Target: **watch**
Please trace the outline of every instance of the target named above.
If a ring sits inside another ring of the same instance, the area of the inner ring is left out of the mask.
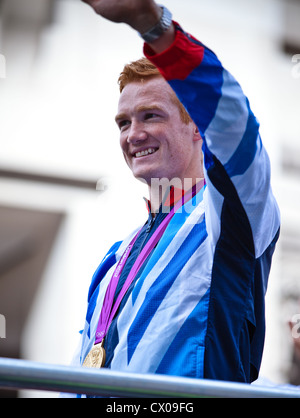
[[[163,11],[162,16],[160,20],[156,25],[146,32],[140,35],[145,42],[147,43],[151,43],[155,41],[161,37],[170,27],[172,23],[172,13],[164,6],[160,5]]]

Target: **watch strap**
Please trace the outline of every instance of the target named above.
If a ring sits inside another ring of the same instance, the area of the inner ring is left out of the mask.
[[[147,43],[151,43],[155,41],[161,37],[170,27],[172,23],[172,14],[165,6],[159,5],[162,9],[162,16],[160,20],[156,25],[146,32],[140,35],[145,42]]]

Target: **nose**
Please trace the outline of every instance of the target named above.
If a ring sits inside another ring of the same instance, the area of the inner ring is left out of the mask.
[[[132,121],[130,128],[128,132],[127,141],[128,144],[135,144],[146,140],[147,138],[147,134],[142,123],[140,123],[137,121]]]

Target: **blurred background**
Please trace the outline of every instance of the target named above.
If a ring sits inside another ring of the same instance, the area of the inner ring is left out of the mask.
[[[106,22],[79,0],[0,0],[0,314],[6,319],[6,338],[0,338],[0,357],[10,357],[57,364],[70,364],[84,321],[88,288],[94,271],[111,245],[121,239],[146,220],[145,206],[142,197],[147,195],[147,189],[130,175],[119,149],[118,130],[114,122],[119,94],[117,80],[124,64],[142,56],[142,42],[136,34],[125,26]],[[241,83],[261,124],[261,133],[272,163],[272,184],[282,212],[282,233],[273,264],[267,300],[267,335],[261,375],[276,383],[289,382],[300,385],[300,368],[294,352],[288,320],[300,311],[300,70],[300,15],[300,0],[164,0],[182,26],[215,51],[224,64]],[[0,391],[0,396],[38,397],[57,396],[49,393],[11,392]]]

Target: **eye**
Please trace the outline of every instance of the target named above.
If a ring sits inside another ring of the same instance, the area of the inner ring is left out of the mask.
[[[118,122],[119,129],[121,130],[130,125],[130,121],[128,120],[122,120]]]
[[[147,113],[145,116],[145,120],[151,119],[157,117],[158,115],[154,113]]]

